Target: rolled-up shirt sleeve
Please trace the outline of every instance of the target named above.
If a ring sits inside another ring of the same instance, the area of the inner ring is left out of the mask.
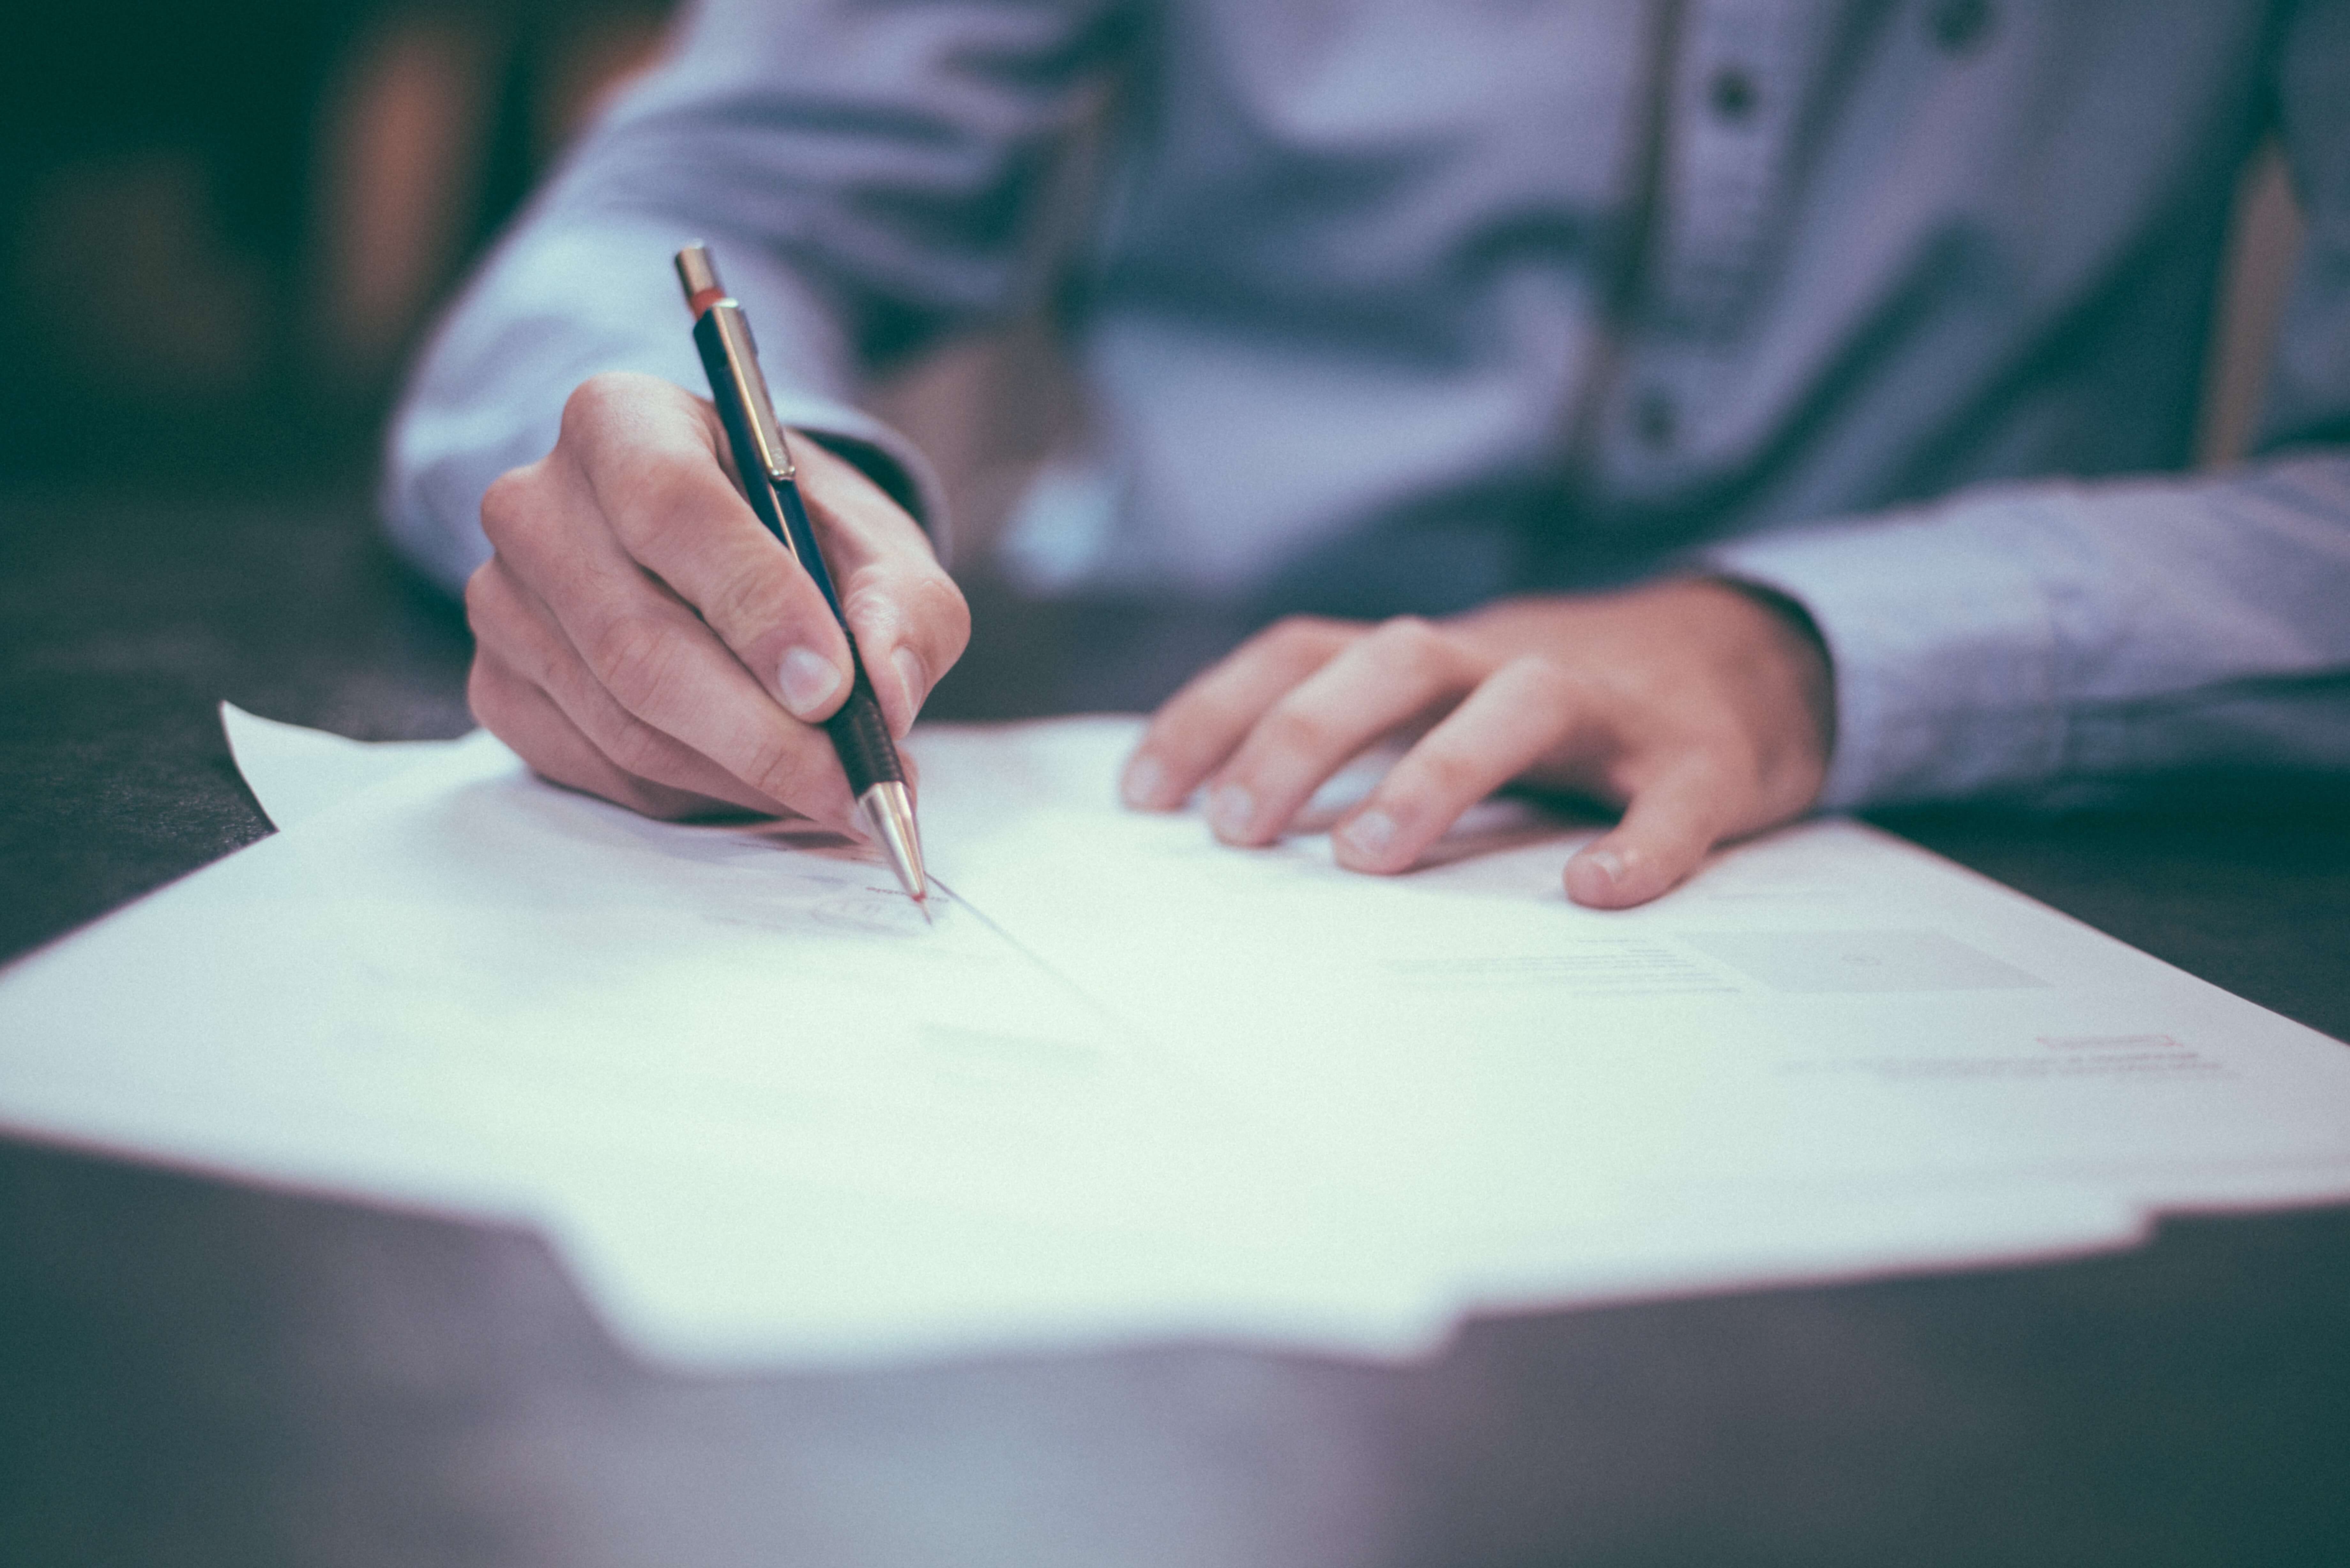
[[[488,556],[477,518],[481,495],[497,475],[551,450],[570,390],[601,371],[642,371],[700,391],[702,379],[671,264],[675,250],[704,240],[754,323],[779,417],[854,461],[944,542],[944,502],[927,465],[910,441],[853,405],[866,368],[962,323],[1016,308],[1038,271],[1026,245],[1030,216],[1059,140],[1084,112],[1112,7],[1103,3],[820,4],[779,7],[719,0],[691,14],[667,62],[619,102],[494,252],[426,347],[390,431],[380,502],[394,543],[428,576],[453,589]]]
[[[1831,809],[1935,798],[2052,795],[2071,787],[2121,784],[2157,773],[2246,767],[2350,771],[2350,457],[2325,452],[2273,459],[2207,480],[2029,484],[1965,493],[1927,509],[1742,541],[1709,553],[1710,568],[1783,593],[1806,608],[1826,644],[1836,673],[1836,742],[1821,805]]]

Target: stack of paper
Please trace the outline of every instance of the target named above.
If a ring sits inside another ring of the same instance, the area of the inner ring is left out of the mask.
[[[700,1364],[808,1362],[1207,1334],[1370,1354],[1426,1348],[1463,1312],[2023,1258],[2128,1243],[2156,1210],[2350,1197],[2350,1052],[1895,839],[1842,820],[1809,824],[1722,854],[1686,888],[1643,910],[1601,915],[1566,903],[1557,876],[1575,835],[1505,805],[1481,808],[1422,872],[1390,880],[1344,874],[1311,836],[1261,853],[1217,848],[1195,819],[1125,813],[1110,789],[1136,722],[1100,719],[920,734],[925,840],[943,889],[929,926],[865,851],[807,827],[660,825],[534,780],[489,736],[386,754],[231,713],[240,765],[285,831],[27,961],[0,982],[0,1122],[16,1130],[277,1183],[541,1224],[616,1330],[650,1355]]]

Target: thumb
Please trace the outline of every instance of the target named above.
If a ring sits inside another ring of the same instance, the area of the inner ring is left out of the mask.
[[[1698,755],[1659,774],[1634,793],[1617,826],[1571,857],[1564,872],[1565,890],[1574,902],[1593,908],[1621,909],[1645,903],[1671,889],[1690,874],[1729,827],[1731,813],[1720,770],[1708,759]]]

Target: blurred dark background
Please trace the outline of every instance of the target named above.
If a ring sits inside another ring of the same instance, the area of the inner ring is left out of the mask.
[[[0,5],[0,962],[268,832],[228,756],[216,711],[220,701],[368,739],[456,735],[471,725],[463,693],[471,642],[456,607],[400,567],[379,537],[370,495],[380,431],[404,362],[466,265],[611,91],[659,48],[666,2],[244,0],[229,5]]]
[[[363,0],[243,0],[234,5],[140,4],[10,7],[0,42],[0,476],[20,483],[192,483],[238,486],[363,483],[399,371],[436,304],[604,99],[658,50],[668,0],[485,0],[423,5]]]

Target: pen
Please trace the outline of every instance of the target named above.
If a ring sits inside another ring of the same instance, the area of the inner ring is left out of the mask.
[[[674,264],[695,320],[693,336],[750,504],[763,524],[809,576],[831,609],[849,647],[853,677],[849,697],[825,724],[864,819],[908,894],[928,916],[927,888],[917,826],[903,769],[809,521],[788,444],[775,414],[746,317],[738,302],[724,293],[706,247],[698,242],[678,252]]]

